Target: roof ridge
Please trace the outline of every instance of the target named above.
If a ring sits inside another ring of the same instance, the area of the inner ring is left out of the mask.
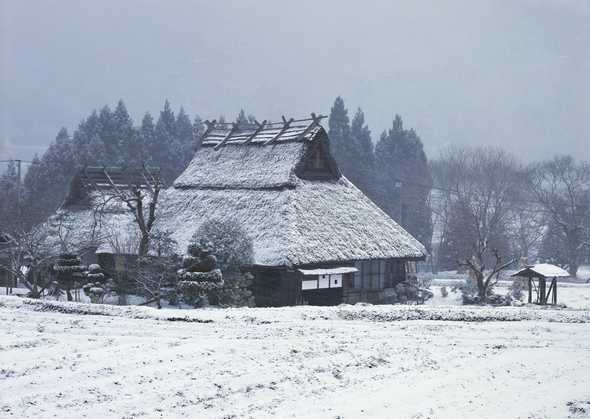
[[[294,120],[293,118],[288,119],[283,116],[283,121],[278,123],[273,123],[266,120],[261,123],[254,121],[254,123],[240,124],[235,122],[229,123],[220,123],[216,121],[204,121],[208,128],[203,135],[201,142],[203,146],[214,146],[216,150],[228,144],[237,144],[242,145],[257,144],[268,145],[283,142],[302,141],[313,132],[315,128],[321,127],[321,120],[327,116],[312,113],[311,118]]]

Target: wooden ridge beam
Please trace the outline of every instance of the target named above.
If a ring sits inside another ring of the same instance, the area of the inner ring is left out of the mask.
[[[315,113],[311,113],[311,122],[299,136],[297,137],[296,141],[298,141],[302,139],[315,127],[320,125],[321,119],[326,118],[326,116],[322,115],[317,116]]]
[[[254,132],[250,135],[248,137],[244,142],[244,144],[249,144],[264,128],[267,123],[267,120],[265,120],[261,123],[258,123],[258,121],[255,121],[257,127]]]
[[[279,132],[272,138],[268,140],[263,144],[267,145],[272,143],[276,141],[280,136],[284,134],[287,129],[289,129],[289,128],[294,121],[294,119],[292,118],[288,120],[283,116],[282,115],[283,125],[283,126]]]
[[[217,150],[222,146],[228,142],[231,137],[235,132],[239,131],[239,127],[237,123],[233,123],[232,126],[231,130],[227,133],[223,140],[216,145],[215,145],[214,149]]]

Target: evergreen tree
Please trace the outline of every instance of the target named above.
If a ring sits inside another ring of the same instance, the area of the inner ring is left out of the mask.
[[[205,132],[205,125],[203,120],[197,115],[196,115],[193,122],[193,138],[195,139],[194,148],[192,151],[193,155],[200,147],[202,142],[202,138]]]
[[[141,154],[141,161],[151,166],[157,166],[156,162],[154,158],[156,154],[157,146],[155,135],[155,126],[153,120],[153,118],[149,112],[146,112],[143,118],[138,134],[141,147],[140,156]]]
[[[347,176],[354,184],[366,194],[372,197],[375,195],[374,179],[375,175],[374,171],[375,167],[374,149],[371,137],[371,133],[365,122],[364,112],[359,108],[353,118],[351,125],[351,139],[354,144],[354,148],[357,154],[355,164],[351,165],[350,172]]]
[[[81,122],[78,127],[73,136],[73,152],[77,165],[81,167],[92,165],[94,161],[89,151],[89,146],[93,139],[95,137],[100,135],[100,131],[101,123],[97,112],[93,111],[89,117]],[[96,148],[95,144],[92,148]]]
[[[123,166],[134,166],[137,162],[137,155],[141,152],[137,148],[137,136],[133,126],[133,122],[129,114],[123,101],[119,100],[116,108],[112,115],[113,143],[118,150],[117,155],[113,156],[116,164]]]
[[[156,165],[160,167],[162,178],[166,184],[171,183],[178,175],[183,168],[177,163],[181,157],[180,145],[177,139],[176,126],[176,119],[168,100],[166,100],[155,127],[155,141],[157,145],[155,150],[153,150],[153,158]]]
[[[235,121],[241,129],[245,129],[250,127],[255,124],[256,119],[254,115],[251,114],[247,115],[246,114],[244,110],[245,109],[241,109]]]
[[[249,125],[249,121],[248,118],[245,113],[244,109],[241,109],[239,113],[236,118],[236,122],[240,128],[245,128]]]
[[[432,185],[432,180],[425,152],[420,138],[413,129],[408,130],[404,129],[401,117],[397,114],[390,130],[383,133],[375,148],[375,160],[378,191],[376,195],[377,202],[385,212],[393,218],[429,249],[430,247],[432,232],[431,213],[429,203],[429,196]]]
[[[15,226],[15,222],[19,217],[18,201],[18,184],[16,163],[13,161],[9,161],[7,166],[5,172],[0,175],[0,233],[11,231]]]
[[[41,222],[62,203],[68,189],[70,180],[79,168],[86,166],[115,165],[119,166],[136,167],[146,164],[161,167],[163,180],[168,183],[175,179],[188,164],[200,142],[204,127],[201,119],[197,116],[192,124],[188,114],[181,108],[176,118],[167,100],[156,124],[150,114],[146,113],[142,120],[140,127],[135,128],[124,102],[120,100],[113,111],[106,105],[99,112],[93,111],[87,118],[82,120],[71,138],[65,128],[60,131],[54,141],[40,159],[36,157],[26,175],[24,181],[27,199],[25,208],[30,209],[31,223]]]
[[[328,134],[330,139],[330,145],[332,153],[338,164],[341,170],[344,174],[351,173],[354,165],[354,160],[356,156],[351,137],[350,124],[348,113],[343,100],[341,97],[337,97],[331,110],[328,122],[329,128]]]
[[[32,217],[31,222],[43,219],[54,211],[62,203],[67,191],[70,180],[76,170],[76,165],[72,142],[66,129],[62,128],[58,133],[55,140],[45,152],[42,159],[35,158],[24,178],[24,184],[27,192],[26,205]]]
[[[118,159],[119,144],[114,117],[108,105],[105,105],[100,111],[98,116],[99,120],[99,126],[97,138],[104,144],[105,156],[109,162]]]
[[[375,166],[373,146],[370,130],[366,124],[364,114],[359,107],[350,124],[348,112],[341,97],[335,99],[329,118],[329,134],[331,151],[338,164],[341,171],[348,179],[366,194],[371,197],[375,197],[375,175],[374,170]]]
[[[195,150],[195,141],[193,127],[189,117],[181,106],[177,117],[175,131],[177,135],[179,149],[177,158],[180,163],[182,168],[186,167],[192,158]]]

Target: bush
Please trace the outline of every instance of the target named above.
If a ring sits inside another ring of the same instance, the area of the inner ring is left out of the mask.
[[[440,290],[441,294],[442,297],[445,298],[448,296],[448,291],[446,286],[442,286]]]
[[[212,220],[202,225],[198,230],[193,238],[194,242],[201,246],[208,246],[214,249],[214,254],[217,259],[217,266],[223,272],[224,282],[223,287],[209,291],[208,296],[212,304],[218,304],[224,306],[254,306],[254,298],[252,290],[254,276],[250,273],[242,273],[241,269],[246,266],[251,265],[253,261],[253,245],[251,239],[241,225],[232,221],[224,221]]]
[[[240,272],[240,268],[251,264],[253,260],[253,246],[252,241],[240,224],[234,221],[225,221],[213,220],[202,224],[193,237],[193,242],[202,247],[209,247],[214,249],[214,254],[217,259],[218,266],[224,274],[235,273]]]
[[[512,297],[517,300],[521,300],[523,296],[523,292],[527,289],[527,280],[524,278],[515,277],[511,285],[510,290]]]

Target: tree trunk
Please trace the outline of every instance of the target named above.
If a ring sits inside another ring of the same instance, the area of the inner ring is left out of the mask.
[[[476,273],[477,277],[478,295],[482,303],[485,303],[487,299],[487,290],[485,284],[485,283],[482,277],[480,277],[481,273]]]
[[[143,256],[147,256],[149,249],[149,234],[146,234],[142,233],[138,251],[138,255],[141,257]]]
[[[569,275],[575,278],[577,277],[577,273],[579,266],[575,257],[572,257],[569,263],[568,269]]]

